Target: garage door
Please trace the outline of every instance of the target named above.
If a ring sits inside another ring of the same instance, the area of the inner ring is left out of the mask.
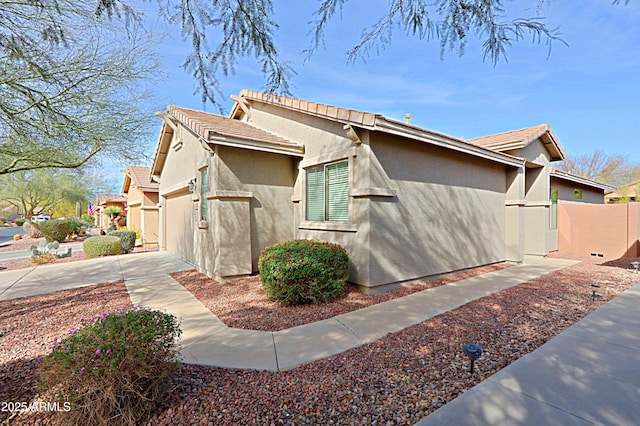
[[[167,197],[163,214],[165,223],[164,228],[166,239],[166,249],[180,257],[190,262],[194,262],[194,206],[197,204],[193,202],[191,193],[186,192]]]

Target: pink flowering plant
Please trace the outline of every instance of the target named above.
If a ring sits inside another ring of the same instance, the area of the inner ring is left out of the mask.
[[[179,364],[179,340],[181,333],[177,319],[172,315],[158,311],[137,308],[103,315],[91,320],[83,320],[83,327],[74,330],[66,337],[56,342],[51,353],[44,358],[41,368],[40,388],[43,393],[52,392],[58,399],[70,402],[73,408],[68,412],[60,412],[66,422],[73,424],[99,425],[104,424],[139,424],[167,394],[170,388],[172,376]]]

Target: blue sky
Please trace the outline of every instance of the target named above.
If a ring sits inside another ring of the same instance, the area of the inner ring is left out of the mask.
[[[489,62],[483,62],[479,42],[471,39],[462,57],[455,52],[447,52],[441,61],[438,42],[428,43],[397,31],[388,49],[369,57],[367,61],[348,65],[344,52],[356,43],[362,30],[377,19],[376,13],[386,9],[386,0],[351,0],[346,6],[341,17],[337,16],[327,29],[325,44],[307,63],[302,51],[309,47],[309,26],[315,1],[275,1],[275,18],[280,24],[278,36],[282,57],[291,62],[298,74],[293,78],[293,95],[301,99],[382,114],[402,121],[406,112],[412,115],[412,124],[457,137],[471,138],[546,123],[550,124],[569,156],[588,154],[599,148],[611,155],[625,155],[631,162],[640,162],[640,2],[633,0],[627,5],[612,6],[610,0],[570,1],[551,1],[544,11],[549,27],[561,26],[562,37],[568,44],[555,43],[549,58],[546,45],[532,43],[529,37],[509,49],[507,63],[503,61],[496,66]],[[174,28],[164,41],[161,49],[167,79],[157,86],[161,103],[217,112],[211,105],[203,106],[199,95],[194,95],[193,79],[180,68],[190,47]],[[244,88],[259,90],[264,89],[264,80],[255,61],[249,59],[239,64],[236,74],[223,79],[222,89],[227,110],[233,105],[229,97]],[[534,6],[537,1],[514,1],[515,7]]]

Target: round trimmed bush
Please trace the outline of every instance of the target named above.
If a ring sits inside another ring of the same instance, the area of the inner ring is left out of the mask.
[[[39,225],[41,231],[47,242],[51,242],[56,241],[60,243],[65,241],[66,237],[71,233],[72,228],[71,221],[64,219],[55,219],[57,220],[42,221]]]
[[[295,240],[273,245],[264,249],[260,255],[258,264],[262,286],[269,297],[279,301],[285,305],[318,304],[330,301],[340,296],[344,291],[348,274],[349,261],[347,251],[340,245],[318,240]]]
[[[21,226],[27,221],[23,218],[18,218],[17,219],[16,218],[14,222],[17,226]]]
[[[136,232],[127,230],[118,230],[114,231],[110,231],[107,235],[119,237],[122,241],[122,252],[127,253],[134,249],[136,238]]]
[[[122,250],[122,240],[116,236],[104,235],[97,236],[94,236],[89,238],[83,242],[83,249],[85,257],[90,258],[120,254]]]

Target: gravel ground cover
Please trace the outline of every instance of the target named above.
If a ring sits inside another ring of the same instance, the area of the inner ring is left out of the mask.
[[[384,293],[373,295],[364,294],[352,285],[348,285],[343,296],[333,302],[312,307],[308,306],[282,306],[275,301],[269,300],[262,289],[259,275],[240,280],[224,283],[217,282],[194,270],[182,271],[170,275],[179,282],[193,294],[211,311],[229,327],[264,331],[277,331],[329,318],[423,290],[509,267],[511,263],[500,263],[449,274],[440,278],[422,282],[414,285],[400,288]]]
[[[301,424],[411,425],[525,354],[529,353],[601,305],[640,280],[640,275],[629,270],[630,258],[601,265],[586,261],[470,303],[417,325],[341,354],[284,372],[245,371],[184,365],[180,368],[175,388],[171,396],[149,421],[148,425]],[[82,316],[89,317],[120,306],[129,298],[119,282],[110,289],[103,285],[0,303],[0,331],[6,334],[0,338],[0,360],[2,364],[0,400],[29,400],[37,394],[31,385],[35,368],[55,337],[62,335]],[[469,341],[481,344],[485,352],[477,363],[474,374],[470,375],[468,360],[462,355],[461,346]],[[11,418],[11,424],[52,424],[50,414],[40,413]],[[262,323],[278,324],[275,320],[250,320],[245,312],[238,311],[237,323],[246,322],[251,329]],[[599,283],[602,297],[592,300],[590,285],[593,281]],[[282,316],[284,322],[293,323],[298,314]],[[69,303],[58,309],[54,306],[59,298]],[[254,317],[263,315],[267,309],[252,311]],[[49,310],[39,307],[47,301],[51,305]],[[13,329],[17,330],[11,339],[6,338]],[[105,299],[114,303],[104,308]],[[229,318],[237,310],[229,308]],[[276,328],[287,328],[284,323]]]

